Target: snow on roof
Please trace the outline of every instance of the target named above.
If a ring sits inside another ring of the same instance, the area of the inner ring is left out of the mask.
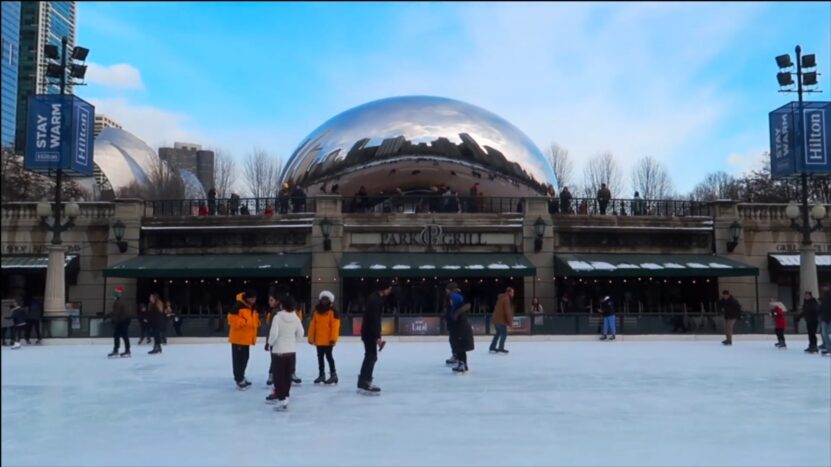
[[[644,269],[656,270],[660,270],[664,269],[664,267],[660,265],[653,263],[643,263],[639,266]]]
[[[394,270],[407,270],[412,268],[408,265],[402,265],[398,264],[400,265],[395,265],[391,268]]]
[[[611,263],[599,261],[592,261],[591,264],[592,268],[596,270],[615,270],[616,266],[612,265]]]
[[[575,271],[590,271],[594,269],[589,263],[582,261],[568,261],[568,264],[571,269]]]
[[[682,264],[667,262],[669,263],[664,263],[664,267],[668,269],[685,269],[685,266],[681,265]]]
[[[731,266],[726,264],[720,263],[712,262],[708,265],[712,268],[723,269],[729,269],[733,267]]]
[[[479,270],[484,269],[484,266],[479,264],[473,264],[475,265],[470,265],[466,266],[466,269]]]
[[[360,265],[356,262],[352,262],[348,264],[343,266],[342,269],[359,269],[360,267]]]
[[[800,266],[800,255],[796,254],[792,255],[784,255],[776,254],[770,256],[772,257],[783,266]],[[815,261],[817,266],[831,266],[831,255],[815,255]]]
[[[709,269],[709,266],[701,263],[686,263],[686,266],[691,268],[708,269]]]
[[[510,266],[507,265],[502,263],[493,263],[489,265],[488,264],[488,269],[494,269],[499,270],[510,269]]]
[[[423,265],[419,266],[419,269],[435,269],[435,266],[433,265]]]
[[[442,267],[442,269],[455,270],[461,269],[461,267],[457,265],[446,265]]]
[[[370,269],[375,270],[381,270],[386,269],[388,268],[384,265],[378,264],[374,264],[370,266]]]

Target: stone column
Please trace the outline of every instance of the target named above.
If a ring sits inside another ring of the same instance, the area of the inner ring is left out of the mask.
[[[62,245],[50,245],[48,248],[48,262],[46,282],[44,297],[44,318],[48,319],[50,324],[50,333],[52,337],[68,337],[68,319],[62,319],[68,316],[66,309],[65,272],[65,247]]]
[[[534,296],[539,298],[545,312],[550,313],[556,309],[556,295],[553,277],[553,247],[554,243],[552,227],[552,217],[548,212],[547,199],[543,197],[526,199],[524,205],[522,251],[536,268],[536,275],[525,277],[524,283],[525,287],[523,310],[526,314],[530,313],[531,303]],[[534,225],[540,217],[546,224],[541,251],[535,251],[536,234]]]
[[[311,301],[312,305],[316,304],[319,294],[324,290],[328,290],[334,293],[336,297],[334,304],[337,310],[342,311],[343,307],[342,291],[340,285],[342,280],[339,273],[338,266],[345,247],[343,231],[342,198],[338,195],[322,195],[316,198],[316,212],[310,240],[312,259],[310,277]],[[331,246],[331,251],[324,251],[324,238],[319,224],[325,219],[332,223],[332,231],[330,236]]]

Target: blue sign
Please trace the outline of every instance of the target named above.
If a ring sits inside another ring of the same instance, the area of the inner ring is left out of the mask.
[[[32,171],[44,173],[62,169],[68,176],[91,176],[93,172],[94,128],[94,107],[82,99],[69,95],[35,95],[28,98],[27,138],[25,158],[25,168]]]
[[[831,173],[831,117],[831,102],[812,102],[803,102],[801,112],[797,102],[792,102],[771,112],[769,116],[771,148],[771,177],[788,177],[804,172],[812,174],[826,174]]]

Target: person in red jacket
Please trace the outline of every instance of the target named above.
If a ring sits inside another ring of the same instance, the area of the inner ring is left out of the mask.
[[[770,305],[771,311],[774,321],[775,332],[777,337],[777,342],[775,345],[777,348],[784,349],[786,348],[784,333],[786,325],[785,316],[786,308],[783,303],[775,299],[771,299]]]

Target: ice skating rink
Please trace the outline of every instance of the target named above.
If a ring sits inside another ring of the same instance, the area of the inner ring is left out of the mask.
[[[230,345],[171,343],[161,356],[147,356],[148,346],[134,346],[132,359],[107,360],[111,345],[32,345],[17,351],[2,347],[2,466],[87,465],[109,466],[388,465],[668,465],[831,466],[831,358],[803,354],[805,336],[789,337],[790,350],[774,350],[772,340],[739,342],[725,349],[717,341],[519,342],[508,340],[509,356],[489,355],[483,341],[469,357],[470,374],[456,376],[443,364],[449,353],[447,342],[390,342],[379,357],[374,380],[383,390],[380,397],[358,395],[355,386],[363,350],[356,340],[339,343],[334,352],[341,384],[331,388],[311,384],[318,370],[313,346],[301,345],[297,370],[303,385],[293,387],[288,413],[280,413],[264,403],[268,355],[260,345],[253,347],[246,377],[255,384],[246,392],[237,391],[232,380]]]

